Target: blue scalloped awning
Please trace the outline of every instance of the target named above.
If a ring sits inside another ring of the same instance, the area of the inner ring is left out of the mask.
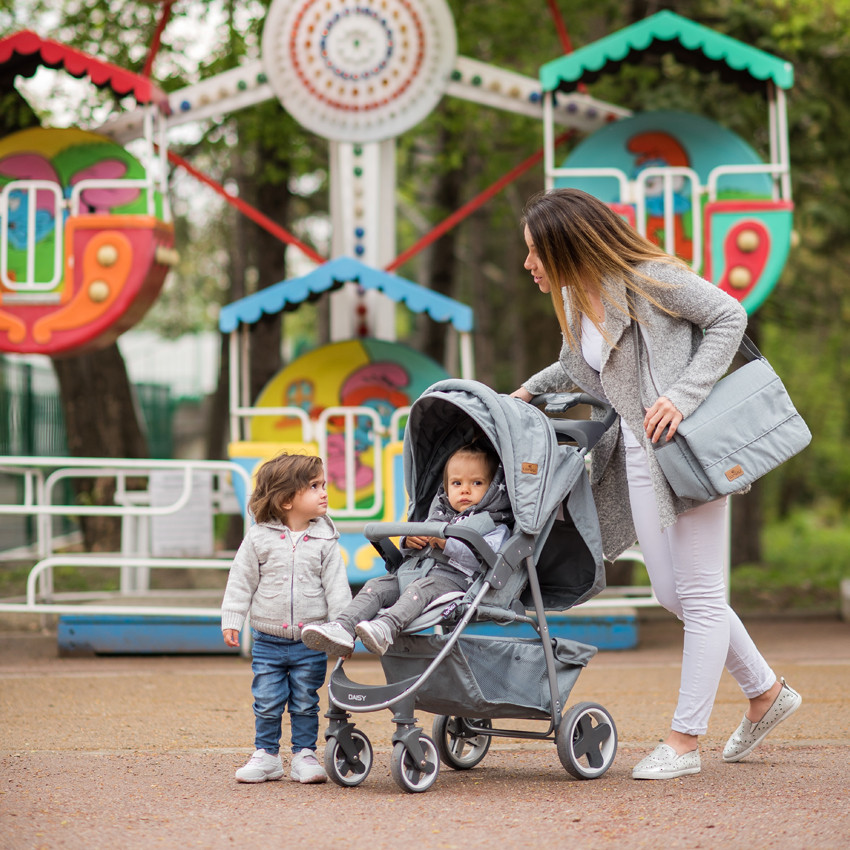
[[[437,322],[450,322],[460,332],[472,331],[474,325],[472,309],[462,303],[390,273],[378,270],[349,257],[340,257],[325,263],[304,276],[281,282],[223,307],[220,312],[219,327],[222,332],[231,333],[242,323],[253,324],[263,316],[297,309],[303,302],[315,300],[323,294],[337,290],[348,282],[355,282],[367,290],[378,290],[397,303],[402,303],[415,313],[426,313]]]
[[[539,75],[543,91],[574,91],[579,82],[591,83],[604,74],[616,71],[621,64],[639,61],[642,54],[673,52],[679,60],[706,70],[719,70],[721,77],[746,89],[753,89],[758,84],[771,80],[782,89],[791,89],[794,77],[793,66],[786,61],[701,25],[670,11],[663,11],[542,66]]]

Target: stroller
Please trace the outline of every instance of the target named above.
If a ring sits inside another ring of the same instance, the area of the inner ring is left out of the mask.
[[[390,775],[407,792],[425,792],[436,781],[441,761],[460,771],[474,767],[485,757],[494,736],[555,741],[562,766],[579,780],[599,777],[610,767],[616,754],[617,734],[612,716],[597,703],[581,702],[562,715],[565,702],[580,672],[597,651],[593,646],[550,636],[545,611],[563,611],[596,595],[604,586],[604,566],[598,520],[585,467],[585,456],[616,418],[612,409],[587,395],[575,393],[539,397],[547,412],[473,381],[446,380],[433,385],[412,405],[404,440],[404,476],[409,498],[408,523],[368,523],[364,532],[383,557],[389,571],[397,570],[403,558],[391,539],[409,535],[459,538],[481,560],[482,570],[469,590],[439,597],[381,656],[386,685],[360,685],[347,677],[341,657],[328,681],[329,706],[324,763],[331,780],[344,787],[360,785],[372,770],[373,752],[368,737],[351,722],[352,714],[392,709],[395,727]],[[423,521],[442,478],[445,462],[456,449],[484,435],[500,457],[514,514],[514,531],[495,553],[478,533],[463,526]],[[538,634],[534,639],[464,634],[469,623],[530,624]],[[545,732],[494,728],[493,720],[549,720]],[[548,418],[578,404],[590,404],[598,409],[593,421]],[[415,709],[435,714],[431,738],[416,726]],[[435,626],[437,633],[418,634]]]

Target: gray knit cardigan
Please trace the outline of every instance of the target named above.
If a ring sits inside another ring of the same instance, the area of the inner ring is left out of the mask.
[[[589,394],[607,399],[645,447],[650,448],[643,427],[645,408],[642,397],[650,406],[659,395],[665,395],[685,417],[693,413],[731,363],[747,325],[746,312],[736,300],[696,274],[678,265],[658,261],[645,263],[638,267],[642,274],[672,286],[657,286],[637,277],[638,284],[673,315],[664,312],[643,297],[633,296],[633,306],[651,350],[656,392],[650,376],[646,350],[642,341],[640,372],[641,387],[638,392],[635,341],[630,319],[612,304],[626,305],[626,288],[623,279],[605,280],[605,329],[614,346],[603,341],[600,374],[587,365],[580,350],[575,352],[564,341],[559,360],[522,384],[532,394],[569,391],[576,386]],[[619,427],[611,427],[593,450],[591,460],[591,480],[601,527],[605,557],[612,560],[635,542],[636,535],[630,511],[623,441]],[[658,512],[662,528],[672,525],[679,514],[698,504],[678,498],[670,488],[652,451],[648,453]],[[573,313],[565,297],[566,317],[575,339],[580,339],[581,315]]]

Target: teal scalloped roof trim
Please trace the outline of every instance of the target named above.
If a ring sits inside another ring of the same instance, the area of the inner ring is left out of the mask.
[[[734,71],[761,81],[771,80],[783,90],[793,86],[794,74],[791,63],[696,23],[670,11],[663,11],[542,66],[539,73],[543,91],[555,91],[565,83],[570,90],[586,74],[598,75],[608,63],[625,61],[630,53],[646,51],[655,41],[676,42],[688,51],[699,51],[709,60],[724,64]]]
[[[223,333],[231,333],[241,324],[254,324],[263,316],[296,309],[304,302],[314,300],[321,294],[339,289],[347,282],[354,281],[365,289],[380,291],[397,303],[403,303],[413,312],[426,313],[437,322],[450,323],[460,332],[472,331],[474,326],[473,313],[471,308],[453,299],[390,273],[375,269],[349,257],[340,257],[327,262],[301,277],[281,282],[223,307],[220,312],[219,327]]]

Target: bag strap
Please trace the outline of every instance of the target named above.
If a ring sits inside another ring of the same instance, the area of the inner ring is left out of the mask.
[[[662,396],[654,376],[652,352],[645,329],[635,318],[631,318],[631,324],[635,342],[636,354],[635,365],[638,390],[641,396],[641,403],[645,405],[640,376],[640,361],[641,339],[646,347],[648,368],[653,387],[656,393],[656,398]],[[759,359],[766,360],[755,344],[745,333],[740,342],[737,352],[748,362]],[[627,299],[634,315],[634,311],[630,292]]]

